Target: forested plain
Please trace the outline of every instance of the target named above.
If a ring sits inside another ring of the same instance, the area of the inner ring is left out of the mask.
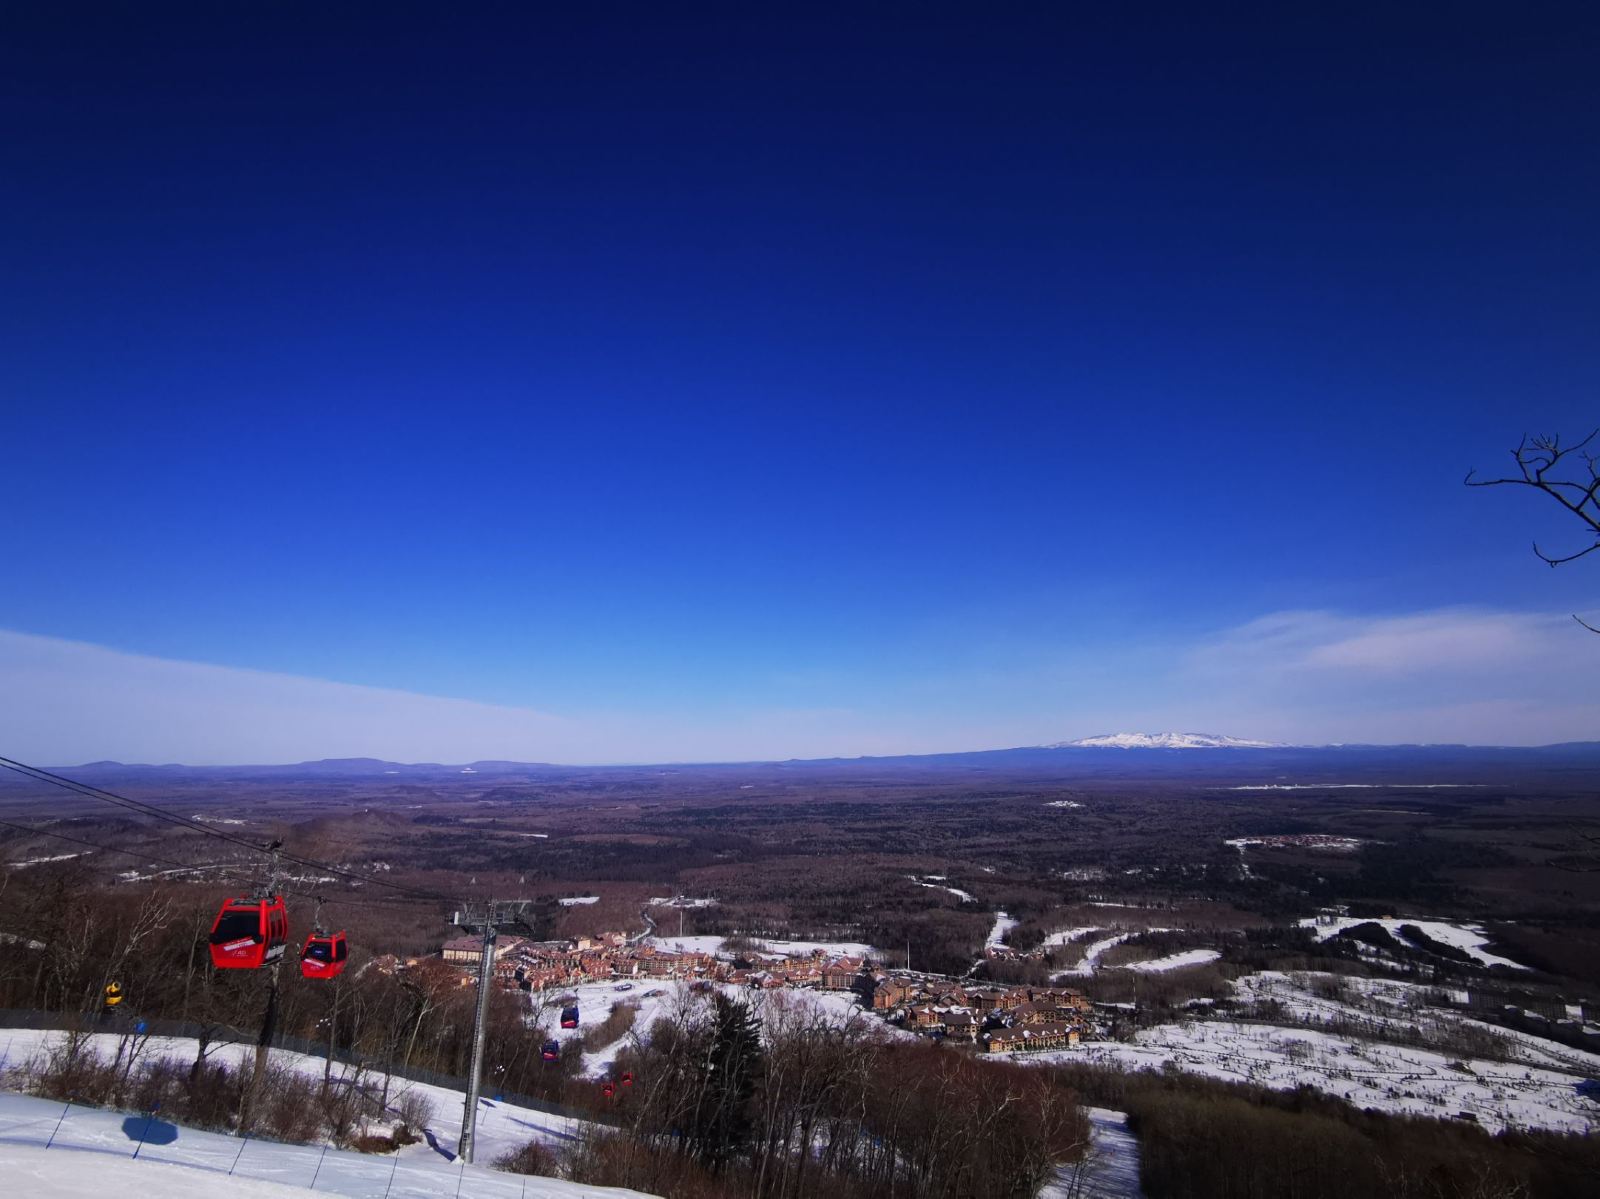
[[[1257,970],[1309,970],[1361,979],[1374,971],[1355,938],[1318,942],[1295,922],[1334,904],[1352,916],[1448,914],[1490,929],[1494,947],[1532,968],[1517,980],[1528,993],[1575,1002],[1600,994],[1600,871],[1589,869],[1586,834],[1600,819],[1600,772],[1583,765],[1456,762],[1449,780],[1421,774],[1364,786],[1265,791],[1262,770],[1185,772],[1164,763],[1157,769],[1058,771],[1003,766],[840,764],[574,771],[505,768],[486,777],[373,771],[157,774],[100,767],[96,784],[200,821],[183,829],[27,781],[0,786],[7,868],[0,884],[0,1007],[100,1015],[102,987],[116,978],[141,1016],[246,1032],[260,1021],[260,980],[209,968],[203,943],[218,901],[262,879],[261,844],[352,871],[361,881],[291,867],[280,881],[299,935],[317,906],[351,936],[352,968],[337,988],[283,987],[281,1029],[389,1064],[463,1074],[469,1049],[471,991],[435,957],[460,901],[523,898],[524,935],[542,938],[659,927],[662,933],[870,943],[889,967],[1037,983],[1073,966],[1082,944],[1044,944],[1056,930],[1095,926],[1120,904],[1150,915],[1150,928],[1107,951],[1106,968],[1073,982],[1106,1012],[1106,1036],[1126,1036],[1202,1002],[1227,1002],[1233,979]],[[1076,1099],[1130,1112],[1150,1196],[1592,1194],[1600,1178],[1590,1138],[1524,1133],[1491,1134],[1455,1121],[1390,1117],[1323,1096],[1085,1065],[996,1064],[953,1046],[887,1044],[870,1026],[767,1028],[754,1043],[728,1031],[730,1016],[703,1003],[633,1037],[623,1056],[649,1085],[608,1110],[615,1127],[559,1166],[592,1181],[686,1195],[798,1194],[1025,1195],[1086,1146]],[[524,996],[496,994],[486,1064],[506,1089],[600,1109],[592,1082],[575,1077],[575,1059],[542,1063]],[[1439,987],[1479,985],[1484,971],[1424,939],[1406,942],[1392,967]],[[700,1064],[712,1045],[751,1044],[739,1089],[709,1097]],[[1230,840],[1316,833],[1353,839],[1351,851],[1335,854],[1284,844],[1243,854]],[[1201,945],[1215,960],[1163,975],[1114,968]],[[999,911],[1017,920],[1005,954],[984,956],[983,945]],[[714,903],[682,909],[651,903],[680,894]],[[238,1107],[220,1099],[209,1119],[238,1121]],[[391,956],[410,969],[361,969]],[[203,1044],[191,1082],[206,1076]],[[222,828],[246,845],[206,835]]]

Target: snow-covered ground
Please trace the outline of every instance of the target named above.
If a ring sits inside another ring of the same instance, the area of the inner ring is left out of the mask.
[[[1327,835],[1299,841],[1272,836],[1260,837],[1245,837],[1229,839],[1223,843],[1242,851],[1247,847],[1296,848],[1323,852],[1350,853],[1360,849],[1366,842],[1359,838]]]
[[[1427,1050],[1334,1036],[1308,1029],[1284,1028],[1221,1021],[1162,1026],[1139,1032],[1133,1044],[1098,1043],[1067,1055],[1039,1055],[1057,1060],[1089,1060],[1131,1068],[1159,1069],[1169,1061],[1185,1071],[1288,1090],[1303,1084],[1346,1099],[1359,1107],[1442,1119],[1469,1112],[1491,1133],[1510,1125],[1582,1133],[1592,1131],[1599,1113],[1594,1102],[1577,1096],[1577,1077],[1552,1071],[1456,1057]]]
[[[445,1153],[423,1142],[386,1155],[369,1155],[312,1145],[290,1145],[187,1128],[139,1114],[73,1106],[0,1091],[0,1173],[7,1195],[99,1199],[108,1193],[181,1199],[282,1199],[317,1192],[362,1199],[433,1199],[460,1194],[461,1199],[564,1199],[638,1196],[640,1192],[509,1174],[491,1169],[488,1164],[507,1146],[535,1138],[536,1130],[517,1136],[523,1110],[487,1105],[479,1120],[477,1166],[449,1160],[455,1137],[434,1136]]]
[[[189,876],[212,870],[234,870],[238,868],[235,864],[210,864],[184,868],[177,868],[146,873],[135,870],[121,872],[116,876],[120,882],[130,883],[165,878]]]
[[[1098,959],[1109,949],[1135,935],[1131,932],[1124,932],[1105,937],[1093,942],[1086,948],[1083,958],[1074,966],[1053,975],[1051,980],[1076,976],[1080,977],[1093,974],[1098,967]]]
[[[877,952],[873,947],[862,943],[779,940],[751,936],[750,941],[775,953],[793,957],[806,957],[819,950],[828,956],[846,956],[861,957],[876,956]],[[720,936],[666,936],[658,935],[646,938],[647,942],[660,948],[680,952],[695,952],[716,955],[724,954],[723,945],[727,938]]]
[[[36,865],[64,861],[88,855],[89,851],[81,851],[79,852],[33,858],[5,864],[11,869],[20,869]]]
[[[557,902],[562,906],[568,906],[591,905],[599,902],[599,896],[584,896],[578,897],[561,898]]]
[[[632,1030],[616,1041],[583,1055],[583,1075],[597,1079],[606,1076],[621,1049],[645,1035],[658,1018],[675,1012],[694,999],[685,982],[642,979],[631,982],[632,990],[618,992],[616,981],[586,983],[530,993],[529,999],[536,1016],[541,1018],[551,1038],[576,1045],[586,1029],[603,1022],[614,1004],[635,1003],[639,1008]],[[764,1025],[769,1017],[775,1017],[779,1006],[790,1012],[824,1019],[839,1027],[856,1019],[879,1031],[896,1032],[866,1011],[852,992],[783,988],[762,991],[732,984],[718,984],[716,989],[751,1006]],[[579,1029],[559,1029],[559,1011],[567,997],[575,998],[581,1012]]]
[[[304,1187],[224,1175],[154,1160],[132,1160],[130,1151],[113,1156],[109,1154],[49,1151],[40,1146],[13,1144],[0,1141],[0,1176],[5,1178],[10,1193],[36,1199],[100,1199],[107,1194],[159,1195],[164,1199],[301,1199],[309,1193]]]
[[[654,935],[645,938],[644,943],[656,946],[657,948],[681,953],[686,952],[715,955],[721,952],[725,937],[705,935],[675,936]]]
[[[1094,1107],[1083,1109],[1091,1124],[1092,1147],[1083,1162],[1058,1168],[1054,1176],[1039,1192],[1038,1199],[1144,1199],[1140,1181],[1140,1158],[1138,1141],[1129,1129],[1125,1113]]]
[[[1413,783],[1301,783],[1297,784],[1262,784],[1229,786],[1218,789],[1233,791],[1282,791],[1360,789],[1380,790],[1449,789],[1484,787],[1489,784],[1431,783],[1421,784]]]
[[[1113,934],[1092,942],[1086,949],[1083,957],[1075,966],[1052,975],[1052,980],[1073,977],[1083,977],[1095,973],[1099,967],[1099,960],[1106,951],[1142,932],[1164,932],[1173,930],[1156,928],[1145,930],[1137,930]]]
[[[828,956],[841,956],[862,957],[873,956],[877,953],[872,946],[863,943],[780,940],[752,937],[751,940],[775,952],[788,956],[807,956],[819,951]]]
[[[1519,1063],[1590,1077],[1600,1076],[1600,1055],[1569,1047],[1535,1035],[1488,1024],[1464,1013],[1428,1005],[1433,988],[1394,979],[1342,977],[1313,972],[1289,974],[1269,970],[1237,979],[1235,994],[1244,1001],[1276,1000],[1293,1019],[1310,1022],[1357,1021],[1372,1025],[1376,1036],[1397,1031],[1441,1034],[1457,1029],[1495,1037]],[[1313,986],[1335,982],[1352,998],[1348,1001],[1315,993]]]
[[[963,902],[977,902],[976,897],[962,889],[948,885],[948,880],[941,876],[927,876],[936,881],[928,881],[911,876],[912,881],[923,887],[943,890],[955,896]]]
[[[718,902],[715,898],[703,897],[689,897],[681,896],[651,898],[646,902],[652,906],[663,906],[687,909],[699,909],[715,906]]]
[[[1413,925],[1434,940],[1461,950],[1483,965],[1497,965],[1520,969],[1528,968],[1510,959],[1487,952],[1482,948],[1490,940],[1481,926],[1435,920],[1389,917],[1370,919],[1354,917],[1311,917],[1300,920],[1299,925],[1312,929],[1316,940],[1323,941],[1347,928],[1367,923],[1378,924],[1403,943],[1407,940],[1400,931],[1402,925]]]
[[[1492,1028],[1461,1014],[1424,1006],[1428,988],[1392,980],[1339,979],[1355,1001],[1322,998],[1311,987],[1330,985],[1333,975],[1266,972],[1239,979],[1236,987],[1241,1000],[1277,1000],[1287,1019],[1322,1025],[1335,1021],[1365,1023],[1372,1036],[1335,1035],[1317,1028],[1206,1020],[1162,1025],[1138,1031],[1132,1043],[1096,1042],[1075,1050],[1035,1055],[1029,1061],[1093,1061],[1135,1069],[1160,1069],[1167,1065],[1213,1077],[1283,1089],[1308,1085],[1366,1108],[1446,1119],[1468,1112],[1491,1133],[1509,1126],[1586,1133],[1600,1126],[1600,1104],[1577,1093],[1580,1082],[1600,1074],[1600,1057],[1528,1035]],[[1382,1036],[1448,1030],[1450,1025],[1497,1035],[1515,1059],[1509,1062],[1465,1057],[1457,1053],[1386,1043]]]
[[[464,1097],[460,1091],[395,1079],[390,1090],[391,1105],[408,1092],[421,1094],[435,1109],[427,1128],[429,1139],[386,1155],[366,1155],[311,1145],[286,1145],[199,1131],[156,1120],[137,1162],[127,1161],[128,1178],[147,1162],[204,1169],[208,1185],[202,1199],[234,1199],[227,1173],[231,1167],[234,1179],[262,1179],[298,1188],[315,1183],[315,1190],[362,1199],[424,1199],[455,1194],[459,1182],[462,1199],[515,1199],[523,1194],[521,1177],[488,1169],[495,1159],[535,1139],[553,1147],[572,1141],[585,1128],[582,1121],[481,1099],[477,1121],[475,1166],[464,1167],[452,1158],[460,1133]],[[44,1146],[64,1113],[49,1156],[74,1157],[85,1152],[116,1162],[130,1158],[146,1126],[146,1116],[63,1104],[0,1091],[0,1178],[11,1178],[4,1164],[16,1146]],[[10,1070],[59,1042],[63,1033],[37,1030],[0,1030],[0,1061]],[[636,1195],[631,1192],[530,1177],[525,1194],[539,1199]],[[151,1038],[145,1050],[146,1059],[161,1056],[192,1061],[195,1042],[184,1038]],[[323,1059],[279,1050],[273,1061],[321,1078]],[[117,1189],[130,1194],[186,1195],[153,1178],[149,1184],[121,1182]],[[254,1053],[252,1046],[226,1046],[213,1051],[212,1060],[241,1061]],[[116,1036],[98,1033],[93,1042],[104,1057],[114,1052]],[[239,1199],[276,1196],[278,1190],[238,1191]],[[62,1196],[103,1195],[104,1191],[55,1191]],[[34,1150],[17,1158],[19,1170],[29,1167]],[[58,1173],[69,1180],[77,1165],[68,1162]],[[346,1076],[347,1068],[335,1065],[335,1078]],[[5,1194],[37,1194],[5,1188]]]
[[[1100,930],[1099,926],[1086,926],[1059,930],[1047,935],[1042,943],[1046,947],[1055,947],[1069,943]]]
[[[1130,963],[1122,968],[1140,972],[1161,972],[1209,963],[1220,958],[1220,952],[1212,949],[1192,949],[1152,960]]]
[[[985,947],[990,948],[1003,944],[1005,936],[1021,922],[1003,911],[996,911],[995,916],[995,922],[986,938]]]

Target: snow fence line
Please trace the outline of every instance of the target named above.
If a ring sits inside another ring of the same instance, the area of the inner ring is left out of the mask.
[[[191,1022],[157,1019],[131,1021],[109,1013],[87,1016],[78,1014],[19,1009],[0,1009],[0,1029],[19,1029],[116,1035],[133,1034],[199,1040],[205,1034],[211,1043],[255,1045],[255,1035]],[[469,1079],[418,1067],[391,1065],[351,1051],[335,1050],[332,1060],[336,1063],[423,1084],[466,1093]],[[509,1091],[494,1091],[494,1097],[507,1104],[584,1122],[620,1126],[620,1122],[608,1113],[579,1109],[545,1099]],[[273,1038],[272,1048],[323,1059],[329,1055],[326,1042],[279,1034]]]

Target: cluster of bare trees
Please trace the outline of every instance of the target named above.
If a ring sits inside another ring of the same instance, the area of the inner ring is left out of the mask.
[[[98,887],[72,867],[50,867],[0,873],[0,990],[0,1007],[78,1015],[88,1027],[114,1032],[164,1020],[182,1022],[197,1042],[189,1076],[197,1081],[219,1044],[253,1039],[263,1023],[269,971],[217,971],[211,967],[206,943],[218,896],[187,885]],[[359,939],[348,970],[332,983],[300,980],[292,956],[280,970],[278,1033],[313,1044],[333,1056],[352,1056],[366,1063],[388,1101],[391,1072],[422,1069],[454,1076],[465,1074],[470,1053],[473,993],[460,985],[461,972],[435,961],[405,970],[394,969],[392,959],[373,959]],[[486,1075],[495,1089],[561,1098],[571,1085],[572,1062],[550,1065],[540,1060],[541,1031],[521,996],[496,992],[491,1008]],[[116,980],[124,999],[114,1010],[104,1006],[105,987]]]
[[[638,1080],[619,1111],[626,1128],[581,1144],[563,1171],[589,1184],[623,1185],[677,1195],[784,1197],[814,1195],[982,1199],[1033,1196],[1054,1166],[1080,1157],[1088,1146],[1088,1127],[1072,1091],[1035,1068],[981,1060],[959,1049],[887,1040],[876,1023],[863,1019],[844,1023],[801,995],[774,993],[755,1008],[720,995],[685,1001],[618,1058],[617,1069],[631,1071]]]
[[[1282,1196],[1286,1199],[1339,1199],[1371,1195],[1435,1199],[1577,1199],[1594,1194],[1600,1175],[1600,1144],[1593,1136],[1508,1131],[1494,1137],[1473,1123],[1383,1114],[1304,1087],[1289,1092],[1211,1079],[1177,1070],[1123,1072],[1077,1063],[1044,1068],[1090,1102],[1126,1112],[1139,1141],[1144,1193],[1183,1199],[1229,1199],[1252,1196]]]
[[[270,1062],[260,1074],[252,1061],[215,1061],[195,1066],[147,1051],[149,1036],[128,1025],[110,1040],[109,1048],[86,1030],[69,1030],[43,1054],[8,1071],[6,1086],[25,1088],[41,1096],[83,1104],[162,1114],[187,1126],[227,1131],[249,1132],[296,1144],[325,1139],[338,1146],[386,1151],[417,1139],[432,1114],[431,1103],[415,1089],[386,1104],[372,1078],[359,1068],[320,1080],[281,1061]]]
[[[632,1073],[633,1085],[603,1099],[595,1082],[576,1078],[579,1054],[544,1063],[539,1050],[552,1016],[516,992],[495,991],[491,1002],[484,1070],[491,1089],[541,1095],[609,1112],[617,1131],[591,1135],[561,1168],[591,1183],[623,1183],[659,1193],[783,1197],[838,1191],[840,1199],[862,1196],[996,1197],[1032,1195],[1052,1166],[1082,1153],[1088,1133],[1072,1093],[1035,1069],[979,1061],[964,1051],[885,1041],[879,1023],[866,1018],[844,1024],[806,997],[774,992],[757,1009],[721,996],[685,994],[678,1010],[648,1030],[629,1029],[633,1007],[594,1033],[594,1041],[628,1037],[615,1071]],[[118,1103],[151,1103],[210,1127],[257,1127],[288,1139],[323,1136],[350,1143],[360,1136],[364,1102],[380,1113],[403,1098],[392,1078],[420,1068],[460,1076],[470,1054],[472,988],[460,986],[461,972],[433,961],[402,970],[358,952],[344,976],[331,983],[303,983],[285,967],[278,1020],[281,1032],[363,1062],[357,1085],[330,1064],[323,1078],[229,1063],[215,1048],[251,1036],[260,1024],[266,987],[262,971],[214,971],[205,945],[215,901],[193,886],[96,888],[68,867],[11,873],[0,899],[0,927],[11,939],[0,959],[0,1006],[81,1014],[85,1030],[117,1033],[115,1055],[96,1055],[75,1035],[45,1068],[38,1086]],[[192,1061],[146,1059],[148,1026],[162,1019],[185,1021],[197,1035]],[[104,1009],[104,986],[118,979],[125,999],[113,1013]]]

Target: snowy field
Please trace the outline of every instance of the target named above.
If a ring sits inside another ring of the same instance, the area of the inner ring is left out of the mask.
[[[1072,942],[1096,932],[1101,931],[1097,925],[1059,930],[1048,935],[1044,939],[1042,944],[1046,947],[1055,947]]]
[[[1221,1022],[1201,1022],[1188,1025],[1168,1025],[1140,1032],[1133,1044],[1097,1044],[1070,1054],[1039,1055],[1057,1060],[1083,1060],[1138,1069],[1159,1069],[1169,1061],[1184,1071],[1287,1090],[1305,1084],[1353,1103],[1393,1113],[1445,1118],[1468,1112],[1491,1133],[1512,1126],[1588,1134],[1596,1125],[1596,1103],[1578,1097],[1576,1076],[1500,1063],[1459,1059],[1432,1051],[1332,1036],[1312,1030]]]
[[[1452,1009],[1428,1006],[1431,988],[1398,980],[1342,977],[1318,973],[1287,974],[1269,970],[1241,978],[1235,982],[1236,994],[1243,1000],[1275,1000],[1295,1019],[1308,1022],[1361,1021],[1370,1024],[1378,1036],[1416,1029],[1431,1033],[1463,1029],[1497,1038],[1518,1063],[1591,1077],[1600,1076],[1600,1056],[1526,1033],[1494,1026]],[[1337,979],[1353,997],[1348,1001],[1316,994],[1311,988]]]
[[[225,1175],[160,1161],[132,1160],[130,1154],[71,1153],[0,1141],[0,1173],[13,1194],[39,1199],[96,1199],[109,1194],[160,1195],[164,1199],[301,1199],[310,1192],[302,1187]]]
[[[1221,956],[1219,951],[1211,949],[1193,949],[1155,959],[1127,964],[1121,968],[1144,973],[1158,973],[1176,969],[1205,964],[1218,960]]]
[[[829,956],[843,956],[862,957],[877,956],[877,950],[864,943],[776,940],[752,936],[748,938],[753,945],[790,957],[804,957],[819,951]],[[659,935],[646,938],[646,942],[662,949],[678,952],[695,952],[727,957],[733,955],[723,952],[723,945],[727,938],[720,936],[668,936]]]
[[[522,1177],[490,1170],[493,1160],[535,1139],[554,1148],[575,1139],[585,1127],[582,1121],[481,1099],[477,1121],[476,1166],[465,1167],[453,1158],[460,1133],[464,1097],[461,1092],[395,1078],[390,1091],[391,1104],[410,1092],[423,1095],[434,1105],[427,1140],[384,1155],[368,1155],[313,1145],[287,1145],[190,1129],[156,1120],[136,1163],[130,1160],[147,1123],[145,1116],[76,1106],[0,1091],[0,1177],[11,1178],[12,1161],[17,1171],[37,1168],[40,1150],[61,1120],[50,1155],[91,1154],[115,1163],[126,1175],[115,1190],[132,1194],[188,1195],[156,1174],[146,1184],[137,1172],[148,1163],[205,1170],[205,1199],[278,1195],[280,1189],[228,1190],[236,1179],[255,1179],[303,1188],[360,1199],[423,1199],[460,1192],[462,1199],[516,1199],[524,1194]],[[0,1060],[9,1071],[60,1042],[63,1033],[37,1030],[0,1030]],[[632,1196],[635,1192],[529,1178],[524,1192],[531,1199],[568,1199],[579,1196]],[[145,1050],[144,1060],[163,1056],[191,1062],[195,1043],[185,1038],[151,1038]],[[320,1078],[324,1061],[307,1055],[274,1050],[273,1061]],[[251,1045],[216,1048],[210,1059],[240,1062],[254,1054]],[[28,1191],[6,1190],[6,1194],[104,1195],[87,1183],[87,1190]],[[92,1039],[103,1058],[115,1052],[116,1036],[99,1033]],[[51,1170],[52,1185],[69,1186],[78,1168],[75,1162],[69,1169]],[[335,1078],[343,1078],[350,1069],[335,1065]],[[91,1175],[100,1167],[85,1166]]]
[[[1344,929],[1367,923],[1380,925],[1402,943],[1408,943],[1400,930],[1402,925],[1413,925],[1434,940],[1461,950],[1484,966],[1500,965],[1521,970],[1527,967],[1510,959],[1492,954],[1483,949],[1490,939],[1480,926],[1433,920],[1390,917],[1371,919],[1340,917],[1327,920],[1316,916],[1299,920],[1300,926],[1312,929],[1317,941],[1326,940]]]
[[[1287,1027],[1231,1021],[1199,1021],[1163,1025],[1139,1031],[1131,1043],[1095,1043],[1075,1050],[1035,1055],[1030,1061],[1088,1061],[1135,1069],[1159,1070],[1166,1065],[1220,1079],[1286,1089],[1305,1084],[1356,1104],[1393,1113],[1451,1119],[1465,1112],[1492,1133],[1511,1126],[1588,1134],[1600,1125],[1600,1104],[1578,1095],[1582,1080],[1600,1075],[1600,1057],[1530,1036],[1492,1028],[1457,1013],[1423,1007],[1425,988],[1390,980],[1342,979],[1355,995],[1353,1003],[1319,997],[1310,987],[1335,975],[1290,975],[1268,972],[1241,978],[1236,985],[1241,1000],[1277,1000],[1288,1018],[1315,1024],[1340,1020],[1366,1023],[1373,1036],[1334,1035],[1313,1027]],[[1446,1029],[1451,1024],[1499,1035],[1515,1060],[1492,1061],[1386,1042],[1378,1038],[1408,1030]]]
[[[689,952],[716,955],[720,953],[726,938],[722,936],[699,935],[683,936],[670,936],[654,935],[645,938],[644,943],[652,945],[660,949],[676,952]]]
[[[778,940],[755,937],[750,937],[751,942],[765,947],[770,951],[791,957],[802,957],[811,955],[819,951],[830,957],[846,956],[855,957],[877,956],[877,951],[871,946],[863,943],[847,942],[829,942]]]

